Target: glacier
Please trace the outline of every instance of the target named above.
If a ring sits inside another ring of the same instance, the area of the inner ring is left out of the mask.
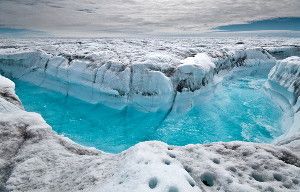
[[[55,42],[41,40],[36,42],[27,41],[21,42],[20,47],[9,48],[10,41],[4,43],[4,48],[0,52],[0,70],[5,76],[30,82],[92,103],[102,103],[112,107],[121,109],[129,105],[145,111],[166,111],[171,110],[178,92],[195,92],[212,81],[215,74],[222,70],[230,69],[237,66],[250,66],[258,63],[275,64],[275,59],[266,50],[252,45],[248,47],[243,45],[222,47],[205,47],[191,44],[183,46],[181,41],[169,42],[154,40],[150,41],[98,40],[98,43],[90,40],[86,42],[77,41]],[[196,46],[196,48],[189,48],[189,46]]]
[[[0,92],[0,191],[167,191],[171,192],[184,191],[300,191],[300,124],[299,99],[300,49],[298,39],[245,39],[243,44],[236,44],[237,39],[158,40],[89,39],[85,40],[63,39],[38,39],[20,40],[2,39],[0,49]],[[242,67],[245,72],[258,73],[262,71],[270,71],[266,88],[271,94],[274,100],[280,104],[292,121],[286,124],[285,133],[271,144],[239,142],[221,142],[201,145],[171,146],[158,141],[142,142],[118,154],[105,153],[96,149],[80,146],[69,139],[55,133],[39,114],[25,111],[19,98],[15,93],[14,83],[6,78],[19,79],[93,103],[100,103],[119,109],[132,106],[140,110],[149,112],[164,111],[167,115],[176,107],[186,111],[194,106],[188,99],[197,96],[198,92],[217,82],[222,80],[222,73],[232,73]]]

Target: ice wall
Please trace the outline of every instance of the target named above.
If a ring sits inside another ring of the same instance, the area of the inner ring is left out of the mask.
[[[283,60],[278,62],[272,69],[269,74],[268,78],[270,82],[276,83],[282,87],[286,89],[286,96],[289,100],[290,104],[294,106],[295,110],[295,112],[299,110],[300,83],[300,57],[294,56],[293,57],[289,57]]]
[[[288,57],[295,56],[300,56],[300,47],[299,45],[296,45],[292,46],[286,46],[272,47],[266,48],[269,53],[277,59],[284,59]]]
[[[271,68],[275,61],[273,57],[266,51],[260,48],[254,49],[242,49],[232,50],[224,49],[217,51],[205,52],[197,53],[192,56],[181,59],[157,52],[146,54],[142,60],[125,64],[119,61],[107,60],[106,62],[85,57],[73,56],[62,54],[53,55],[40,50],[35,51],[27,50],[0,53],[0,72],[6,76],[23,80],[33,83],[40,86],[64,93],[92,103],[102,103],[109,106],[117,108],[123,108],[130,105],[145,111],[156,111],[160,110],[167,111],[171,109],[176,98],[177,92],[193,92],[212,82],[214,75],[218,73],[222,70],[228,70],[240,66],[265,65]]]
[[[291,127],[287,129],[287,131],[282,137],[278,139],[278,142],[282,144],[288,144],[294,147],[295,150],[300,151],[300,98],[299,100],[300,94],[300,57],[293,56],[277,62],[277,64],[273,67],[268,76],[269,82],[268,86],[270,90],[277,94],[282,98],[287,100],[292,109],[294,121]]]

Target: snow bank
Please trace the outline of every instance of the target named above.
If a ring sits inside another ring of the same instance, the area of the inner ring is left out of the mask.
[[[172,147],[159,142],[147,142],[141,143],[120,154],[114,155],[106,154],[90,149],[83,148],[53,133],[37,114],[21,113],[17,115],[7,115],[1,116],[1,159],[0,170],[7,170],[0,180],[0,185],[4,190],[15,191],[106,191],[116,192],[135,191],[221,191],[296,191],[300,189],[299,184],[300,177],[299,158],[289,150],[285,148],[267,145],[236,142],[230,143],[218,143],[211,145],[192,145],[184,147]]]

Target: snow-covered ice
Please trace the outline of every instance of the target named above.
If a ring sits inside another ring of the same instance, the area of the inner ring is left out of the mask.
[[[275,99],[288,101],[292,112],[293,124],[286,128],[286,135],[271,144],[263,144],[240,142],[216,143],[201,145],[189,145],[182,147],[171,146],[157,141],[142,142],[119,154],[108,154],[92,148],[83,147],[64,137],[56,134],[39,114],[24,111],[21,102],[14,92],[14,83],[0,75],[0,191],[140,191],[167,191],[171,192],[206,191],[300,191],[300,148],[299,81],[300,65],[298,40],[245,39],[245,45],[235,45],[236,39],[184,40],[111,40],[107,39],[93,40],[55,40],[51,39],[31,40],[2,40],[0,52],[0,72],[8,77],[20,79],[95,103],[106,102],[111,106],[118,108],[132,105],[143,110],[155,111],[160,110],[170,111],[178,95],[192,93],[215,81],[218,73],[229,72],[233,67],[257,65],[271,70],[266,88],[276,94]]]

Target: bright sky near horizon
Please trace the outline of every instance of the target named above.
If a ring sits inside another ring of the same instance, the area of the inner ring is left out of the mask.
[[[50,34],[61,35],[84,35],[101,34],[105,35],[110,34],[146,34],[144,35],[199,33],[206,32],[219,26],[238,24],[244,23],[248,21],[284,17],[300,17],[300,0],[199,0],[116,0],[112,1],[106,0],[0,0],[0,28],[6,28],[6,30],[12,28],[25,29],[31,31],[42,31]]]

